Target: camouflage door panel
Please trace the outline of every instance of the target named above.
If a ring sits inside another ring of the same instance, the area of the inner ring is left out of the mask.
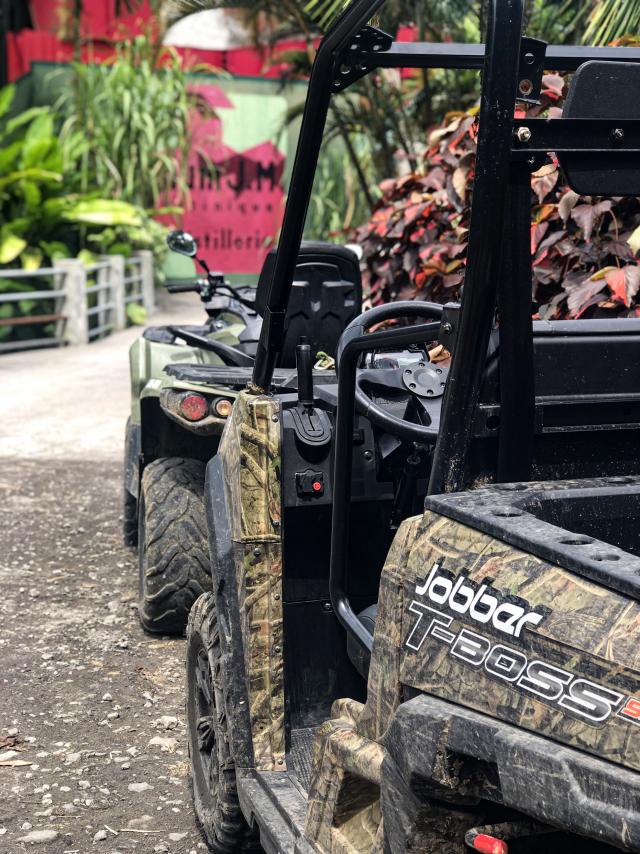
[[[274,398],[241,392],[238,397],[222,438],[219,453],[224,466],[229,505],[232,509],[231,525],[246,669],[248,678],[255,763],[258,770],[285,770],[283,658],[282,647],[282,568],[281,505],[279,479],[280,459],[279,403]]]

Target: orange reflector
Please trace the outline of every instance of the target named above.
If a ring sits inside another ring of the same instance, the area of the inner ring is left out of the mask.
[[[505,841],[486,834],[478,834],[473,841],[473,849],[484,854],[508,854],[508,846]]]
[[[215,414],[222,418],[227,418],[231,414],[233,403],[227,399],[219,398],[214,403],[213,409]]]
[[[208,412],[208,404],[206,400],[203,396],[196,394],[188,394],[180,401],[180,414],[186,419],[193,422],[201,420],[207,416]]]

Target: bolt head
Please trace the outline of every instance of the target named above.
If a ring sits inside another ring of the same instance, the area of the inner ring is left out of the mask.
[[[533,82],[529,79],[525,78],[519,82],[519,90],[520,94],[526,97],[532,93],[533,89]]]
[[[516,133],[516,137],[518,141],[524,143],[530,141],[531,137],[531,130],[527,127],[519,127]]]
[[[624,129],[620,128],[614,128],[611,132],[611,139],[615,142],[621,142],[625,139],[625,134]]]

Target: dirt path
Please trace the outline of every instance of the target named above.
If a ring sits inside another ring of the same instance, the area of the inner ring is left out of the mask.
[[[72,854],[129,852],[183,854],[207,850],[196,827],[191,804],[184,733],[183,641],[151,638],[142,633],[136,617],[136,560],[121,544],[121,471],[122,433],[128,407],[126,348],[139,331],[128,332],[86,348],[21,354],[0,358],[0,811],[0,852],[42,851]],[[172,308],[172,319],[198,319],[197,306],[182,301]]]

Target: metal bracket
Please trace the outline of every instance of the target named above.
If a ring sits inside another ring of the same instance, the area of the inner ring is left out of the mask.
[[[545,65],[547,43],[541,40],[527,37],[523,37],[521,41],[517,93],[517,100],[529,104],[538,104],[540,100],[543,74]]]
[[[458,332],[461,304],[451,302],[444,305],[438,337],[438,342],[446,348],[450,353],[454,350]]]
[[[341,92],[373,70],[376,66],[375,62],[364,62],[365,54],[377,53],[388,50],[393,43],[393,39],[390,35],[379,29],[366,24],[353,38],[349,46],[344,53],[338,56],[335,65],[332,92]]]

